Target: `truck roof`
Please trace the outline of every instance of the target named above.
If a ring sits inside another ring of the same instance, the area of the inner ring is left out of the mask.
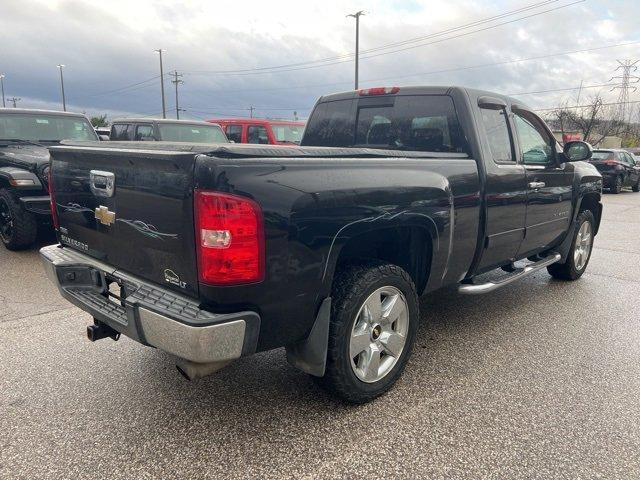
[[[78,117],[87,118],[84,114],[80,113],[63,111],[54,110],[36,109],[14,108],[0,108],[0,114],[27,114],[40,115],[44,114],[49,115],[65,116],[74,117]]]
[[[210,119],[206,121],[212,123],[250,123],[258,125],[286,125],[305,126],[305,121],[283,120],[265,119],[240,117],[242,118],[228,118]]]
[[[390,95],[446,95],[455,90],[468,93],[471,97],[489,96],[501,99],[508,103],[516,103],[523,106],[527,105],[513,97],[493,92],[459,86],[400,86],[397,94],[387,94]],[[342,92],[325,95],[319,98],[318,102],[322,102],[339,100],[357,98],[360,96],[359,91],[353,90]],[[366,88],[360,90],[368,90]]]
[[[154,118],[120,118],[112,120],[112,125],[118,123],[151,123],[174,124],[201,125],[211,126],[212,123],[203,121],[195,120],[162,119]]]

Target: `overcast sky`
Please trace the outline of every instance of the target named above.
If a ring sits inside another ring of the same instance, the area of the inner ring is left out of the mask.
[[[560,102],[575,102],[582,80],[582,100],[599,91],[614,102],[618,94],[609,87],[589,88],[610,83],[619,59],[640,59],[640,0],[484,0],[252,1],[183,1],[112,0],[104,1],[64,0],[2,0],[0,27],[0,73],[4,73],[6,97],[20,97],[19,107],[61,108],[58,64],[64,64],[67,109],[94,114],[159,116],[161,109],[158,55],[153,49],[163,48],[165,72],[176,70],[183,74],[179,100],[185,117],[249,116],[248,107],[255,106],[257,116],[292,118],[294,110],[304,119],[320,94],[353,89],[354,19],[344,15],[360,10],[367,12],[361,19],[360,86],[395,85],[464,85],[513,94],[537,108],[554,107]],[[168,116],[175,115],[174,87],[168,74],[165,79]],[[574,88],[566,91],[529,94],[524,93]]]

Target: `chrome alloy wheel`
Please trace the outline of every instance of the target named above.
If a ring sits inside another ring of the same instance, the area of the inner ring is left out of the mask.
[[[352,370],[360,381],[371,383],[378,381],[387,375],[394,367],[401,355],[405,345],[408,332],[409,320],[409,311],[406,299],[400,290],[391,286],[385,286],[374,291],[365,301],[358,311],[351,334],[349,345]]]
[[[574,254],[574,262],[576,270],[580,271],[585,267],[591,251],[593,238],[592,231],[592,227],[590,221],[585,221],[579,229],[575,243]]]

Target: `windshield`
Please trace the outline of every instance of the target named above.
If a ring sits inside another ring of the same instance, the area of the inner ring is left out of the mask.
[[[39,142],[58,142],[65,140],[94,141],[98,139],[94,129],[88,121],[81,117],[66,116],[51,114],[25,114],[3,113],[0,117],[0,139],[25,140]]]
[[[613,152],[601,151],[594,151],[592,155],[591,160],[602,160],[613,159]]]
[[[216,125],[182,124],[159,124],[160,139],[164,141],[194,143],[229,143],[229,142],[220,127]]]
[[[445,95],[399,95],[397,96],[373,96],[325,102],[317,105],[308,123],[302,144],[306,146],[358,147],[437,152],[466,153],[468,149],[466,139],[459,123],[452,99]]]
[[[302,138],[304,126],[300,125],[283,125],[273,124],[272,129],[275,136],[277,142],[295,143],[299,144]]]

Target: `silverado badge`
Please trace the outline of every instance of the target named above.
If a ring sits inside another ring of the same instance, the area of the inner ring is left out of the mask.
[[[116,214],[113,212],[109,211],[107,207],[103,206],[95,207],[95,217],[101,224],[109,226],[115,222]]]

